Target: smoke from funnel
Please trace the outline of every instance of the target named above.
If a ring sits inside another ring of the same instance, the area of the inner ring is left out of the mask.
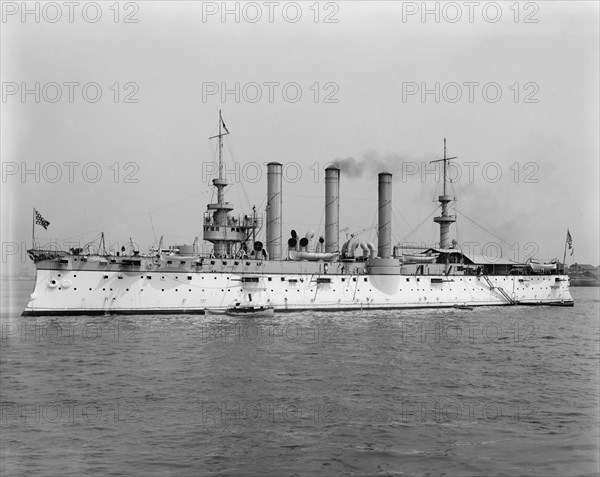
[[[342,174],[350,178],[360,178],[366,173],[374,175],[384,170],[394,173],[400,172],[402,168],[402,164],[408,159],[398,154],[381,155],[374,151],[368,151],[358,159],[354,157],[339,158],[333,161],[333,165],[341,170]]]

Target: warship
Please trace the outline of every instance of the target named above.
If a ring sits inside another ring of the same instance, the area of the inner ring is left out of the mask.
[[[440,227],[439,246],[407,251],[392,244],[392,173],[378,173],[377,246],[352,235],[340,244],[340,169],[332,165],[325,169],[325,217],[324,238],[311,231],[302,236],[292,229],[286,243],[283,235],[282,220],[282,163],[270,162],[267,166],[267,194],[266,219],[256,213],[233,215],[234,206],[226,200],[225,193],[231,183],[223,172],[223,137],[229,134],[219,111],[219,133],[211,138],[218,140],[218,176],[212,180],[218,200],[209,204],[203,218],[203,240],[213,245],[210,251],[200,253],[197,246],[184,245],[156,248],[145,254],[135,249],[106,253],[103,242],[94,250],[88,246],[64,251],[33,246],[28,252],[37,269],[34,289],[22,315],[165,314],[226,313],[229,309],[248,316],[264,312],[368,310],[418,308],[455,308],[468,310],[478,306],[504,306],[537,305],[573,306],[568,277],[558,261],[542,264],[536,262],[520,263],[503,258],[493,258],[463,252],[456,240],[451,240],[450,228],[457,218],[448,209],[453,199],[447,192],[447,164],[453,157],[447,157],[444,143],[442,195],[438,197],[442,213],[433,219]]]

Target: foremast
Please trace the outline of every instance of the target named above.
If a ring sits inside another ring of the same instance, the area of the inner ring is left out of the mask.
[[[221,111],[219,109],[219,130],[218,134],[208,139],[218,139],[218,177],[212,180],[213,185],[217,190],[217,202],[208,204],[204,219],[204,240],[211,242],[214,247],[213,252],[216,257],[232,257],[237,251],[237,245],[241,244],[240,249],[245,250],[245,241],[254,234],[259,221],[254,217],[235,218],[228,214],[235,208],[232,204],[225,201],[225,188],[232,183],[224,175],[223,148],[223,137],[230,133],[223,121]]]
[[[450,225],[456,221],[456,215],[449,215],[448,210],[448,204],[454,199],[447,194],[447,165],[448,161],[458,158],[456,156],[452,157],[447,157],[446,148],[446,138],[444,138],[444,158],[430,162],[443,162],[443,191],[442,195],[438,197],[442,210],[441,215],[434,218],[434,222],[439,223],[440,225],[440,248],[445,249],[449,248],[451,244],[450,237]]]

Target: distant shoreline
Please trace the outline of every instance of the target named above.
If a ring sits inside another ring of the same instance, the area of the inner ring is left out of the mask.
[[[599,280],[587,279],[575,279],[571,278],[570,283],[570,287],[600,287],[600,282]]]

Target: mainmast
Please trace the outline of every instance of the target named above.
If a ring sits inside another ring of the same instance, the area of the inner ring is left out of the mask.
[[[449,226],[456,221],[456,215],[448,215],[448,205],[453,199],[447,195],[447,161],[458,158],[456,156],[447,158],[446,147],[446,138],[444,138],[444,155],[443,159],[432,161],[430,163],[443,161],[443,194],[438,199],[441,204],[442,212],[440,216],[434,218],[434,222],[439,223],[440,225],[440,248],[445,249],[449,247],[450,243]]]

